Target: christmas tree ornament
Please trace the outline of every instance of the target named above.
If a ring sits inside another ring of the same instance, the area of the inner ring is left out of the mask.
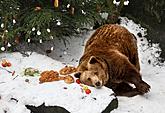
[[[2,23],[1,26],[1,28],[4,28],[4,23]]]
[[[58,19],[57,25],[60,26],[61,24],[61,23]]]
[[[54,0],[54,6],[56,9],[59,5],[59,0]]]
[[[80,10],[83,12],[81,13],[85,15],[87,13],[83,11],[85,10]]]
[[[35,31],[35,27],[34,28],[33,26],[32,31]]]
[[[40,11],[41,9],[41,7],[37,6],[36,8],[35,6],[35,11]]]
[[[38,29],[37,34],[37,35],[41,35],[41,33]]]
[[[54,37],[52,36],[50,36],[50,39],[54,39]]]
[[[17,23],[16,22],[15,18],[14,20],[13,18],[13,24]]]
[[[27,39],[29,40],[26,42],[30,43],[31,39]]]
[[[119,6],[120,2],[120,0],[119,1],[113,0],[113,4],[116,4],[114,5]]]
[[[42,43],[42,39],[41,40],[40,38],[39,43]]]
[[[47,29],[47,32],[50,33],[50,29]]]
[[[83,3],[82,1],[82,5],[85,5],[84,1]]]
[[[1,51],[5,51],[5,47],[1,47]]]
[[[124,5],[128,5],[129,3],[129,1],[127,0],[125,2],[124,0]]]
[[[9,43],[6,45],[9,47],[11,47],[11,44]]]
[[[69,5],[68,3],[67,8],[70,8],[70,4]]]

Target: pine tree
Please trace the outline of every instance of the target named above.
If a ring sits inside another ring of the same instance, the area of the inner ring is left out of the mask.
[[[116,5],[114,3],[113,5],[113,0],[0,0],[0,46],[1,50],[0,51],[4,51],[8,50],[18,44],[22,42],[31,42],[40,43],[44,41],[53,39],[54,38],[61,38],[64,36],[70,36],[81,33],[83,29],[87,29],[94,26],[96,22],[100,24],[108,22],[107,19],[102,16],[102,14],[108,14],[109,18],[113,13],[117,11]]]

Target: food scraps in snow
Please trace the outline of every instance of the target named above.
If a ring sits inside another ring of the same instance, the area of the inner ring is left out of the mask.
[[[73,73],[77,71],[77,68],[70,66],[66,66],[60,70],[59,73],[62,75],[67,75]]]
[[[38,76],[40,74],[39,70],[31,67],[27,68],[24,70],[24,75],[34,76]]]
[[[77,79],[76,82],[78,85],[79,83],[82,88],[82,93],[84,90],[86,94],[90,94],[91,92],[92,91],[88,88],[89,87],[83,84],[82,85],[80,79]]]
[[[86,94],[90,94],[91,92],[91,90],[90,89],[86,89],[85,92]]]
[[[71,75],[67,75],[69,76],[64,77],[64,82],[68,84],[74,83],[74,79]]]
[[[40,83],[49,82],[55,81],[64,80],[65,83],[69,84],[74,83],[74,79],[71,75],[63,76],[59,76],[59,73],[56,71],[50,70],[52,71],[45,71],[41,73],[41,77],[39,79]]]
[[[12,74],[13,77],[15,75],[15,71],[13,71]]]
[[[39,79],[40,83],[49,82],[55,81],[59,81],[60,80],[59,75],[60,74],[56,71],[50,70],[52,71],[45,71],[40,74],[41,76]]]
[[[4,67],[11,67],[11,63],[7,60],[5,59],[3,59],[1,64],[3,68]]]
[[[78,84],[82,83],[81,82],[80,79],[77,79],[76,82]]]

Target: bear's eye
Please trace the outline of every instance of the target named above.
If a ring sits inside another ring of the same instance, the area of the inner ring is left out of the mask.
[[[91,81],[91,78],[87,78],[88,81]]]

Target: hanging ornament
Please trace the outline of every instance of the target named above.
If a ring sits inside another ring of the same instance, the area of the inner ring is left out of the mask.
[[[54,39],[54,37],[52,36],[49,37],[52,39]]]
[[[13,18],[13,24],[17,23],[16,22],[15,18],[14,20]]]
[[[5,51],[5,47],[1,47],[1,51]]]
[[[80,11],[83,12],[81,13],[85,15],[87,13],[83,11],[85,10]]]
[[[38,29],[37,34],[37,35],[41,35],[41,33]]]
[[[31,40],[29,39],[27,41],[29,44]]]
[[[48,27],[47,32],[50,33],[50,29]]]
[[[56,9],[59,5],[59,0],[54,0],[54,6]]]
[[[37,6],[36,8],[35,6],[35,11],[40,11],[41,9],[41,7]]]
[[[68,4],[67,7],[68,9],[70,6],[70,4]]]
[[[39,43],[42,43],[42,39],[41,40],[40,38]]]
[[[9,43],[6,45],[9,47],[11,47],[11,44]]]
[[[60,26],[61,24],[60,20],[57,20],[57,25]]]
[[[124,1],[124,5],[128,5],[129,3],[129,1],[127,0],[128,1]]]
[[[35,31],[35,27],[34,28],[33,26],[32,31]]]
[[[113,0],[113,4],[116,4],[114,5],[119,6],[120,2],[120,0]]]
[[[4,23],[2,23],[1,26],[1,28],[4,28]]]

